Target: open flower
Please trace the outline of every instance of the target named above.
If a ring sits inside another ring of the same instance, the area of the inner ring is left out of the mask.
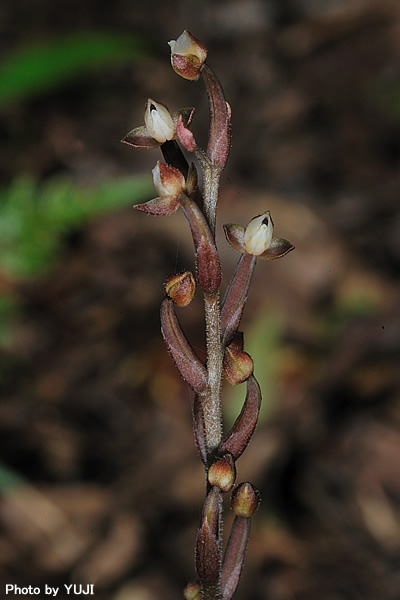
[[[240,225],[231,223],[224,226],[224,230],[227,241],[232,247],[243,254],[248,254],[264,260],[268,260],[280,258],[295,248],[289,241],[281,238],[273,238],[273,223],[270,214],[270,210],[253,218],[246,228]]]
[[[177,39],[169,42],[169,45],[171,49],[171,64],[176,73],[186,79],[191,80],[196,80],[200,77],[201,69],[207,57],[207,51],[204,45],[189,32],[186,29]]]
[[[146,102],[144,116],[145,126],[140,126],[135,128],[126,134],[121,141],[136,148],[143,149],[152,149],[160,147],[164,143],[174,139],[176,135],[177,122],[180,121],[182,127],[188,128],[192,122],[195,110],[194,108],[184,108],[176,111],[172,116],[166,106],[149,98]]]
[[[135,205],[134,208],[143,212],[157,216],[162,215],[167,216],[172,214],[179,208],[179,199],[181,195],[185,190],[185,179],[182,173],[177,169],[158,160],[155,168],[152,171],[154,185],[159,196],[147,202]]]
[[[244,239],[245,246],[247,253],[255,256],[259,256],[267,250],[271,244],[273,231],[273,223],[268,210],[267,212],[252,219],[245,230]]]
[[[168,140],[172,140],[174,136],[174,125],[173,120],[167,108],[164,104],[158,103],[149,98],[146,104],[144,119],[147,130],[152,137],[162,144]]]

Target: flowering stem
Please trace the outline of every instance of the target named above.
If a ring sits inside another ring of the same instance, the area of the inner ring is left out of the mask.
[[[206,450],[209,461],[211,460],[222,439],[222,420],[221,389],[223,350],[221,342],[220,327],[219,293],[204,293],[207,348],[208,393],[204,396],[203,405],[204,432],[205,436]]]
[[[205,434],[207,454],[210,461],[222,438],[222,410],[221,397],[222,367],[224,352],[221,340],[221,334],[219,292],[204,293],[205,311],[208,379],[209,394],[203,405]],[[215,240],[216,216],[220,176],[222,169],[214,166],[208,161],[203,165],[204,173],[204,212]]]

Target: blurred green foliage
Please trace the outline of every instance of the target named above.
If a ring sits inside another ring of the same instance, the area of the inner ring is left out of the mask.
[[[153,190],[151,176],[140,176],[122,177],[105,181],[93,187],[86,187],[74,183],[69,179],[54,179],[38,184],[33,177],[21,176],[0,192],[0,270],[13,279],[37,276],[43,273],[53,262],[61,248],[67,234],[95,216],[122,206],[136,203],[148,199]],[[0,297],[0,344],[4,344],[12,333],[13,320],[18,313],[19,303],[18,298],[13,295]]]
[[[32,177],[21,176],[0,192],[0,268],[16,277],[34,276],[43,272],[54,259],[65,234],[77,227],[92,217],[127,204],[132,204],[148,199],[152,192],[152,182],[150,176],[142,176],[122,177],[100,183],[90,188],[75,184],[69,179],[51,179],[39,185]]]
[[[149,176],[126,177],[105,181],[91,188],[86,188],[66,178],[51,179],[39,185],[33,176],[18,175],[10,185],[0,191],[0,271],[12,280],[40,275],[54,260],[66,234],[94,216],[121,206],[146,200],[153,191]],[[126,64],[145,59],[150,53],[144,40],[134,35],[88,31],[77,34],[69,34],[50,41],[31,43],[15,49],[0,65],[0,108],[16,102],[26,101],[33,97],[58,88],[80,75],[118,63]],[[19,310],[19,299],[11,293],[0,298],[0,343],[4,343],[12,330],[12,323]]]
[[[144,41],[135,36],[127,36],[109,33],[87,32],[79,34],[72,34],[52,41],[33,44],[17,49],[0,65],[0,106],[8,103],[26,99],[39,93],[56,88],[80,74],[111,63],[122,62],[128,63],[145,58],[149,52]]]

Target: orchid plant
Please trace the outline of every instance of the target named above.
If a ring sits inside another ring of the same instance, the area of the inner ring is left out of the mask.
[[[170,215],[181,208],[188,222],[193,239],[196,259],[196,275],[188,271],[171,275],[165,285],[166,296],[161,305],[161,329],[164,340],[180,374],[193,391],[192,400],[193,425],[197,447],[205,469],[206,496],[200,520],[195,549],[197,580],[188,584],[184,592],[185,600],[230,600],[238,585],[250,531],[250,521],[260,502],[259,492],[252,484],[245,482],[234,487],[236,475],[235,463],[245,450],[257,424],[261,400],[260,388],[253,372],[253,359],[244,349],[243,334],[239,328],[257,258],[263,260],[279,259],[295,248],[287,240],[273,237],[273,224],[269,211],[252,218],[246,228],[237,224],[226,224],[224,229],[227,242],[241,254],[221,304],[220,302],[221,264],[215,240],[216,219],[220,177],[228,158],[231,141],[231,110],[218,79],[206,62],[207,50],[192,34],[185,30],[176,41],[170,41],[172,67],[178,75],[189,80],[203,79],[209,103],[209,134],[207,151],[198,145],[190,128],[195,108],[184,108],[171,115],[166,106],[151,99],[147,100],[144,116],[145,125],[132,130],[121,141],[140,149],[160,148],[165,162],[158,161],[153,171],[154,183],[158,196],[148,202],[136,205],[136,209],[151,215]],[[181,329],[175,307],[185,307],[192,301],[197,285],[204,294],[207,360],[204,365]],[[233,386],[246,382],[246,395],[242,409],[230,431],[223,435],[221,394],[223,377]],[[225,552],[222,547],[222,532],[223,514],[222,495],[232,491],[231,504],[235,516]],[[202,191],[198,182],[198,172],[194,162],[188,162],[181,148],[195,158],[203,173]]]

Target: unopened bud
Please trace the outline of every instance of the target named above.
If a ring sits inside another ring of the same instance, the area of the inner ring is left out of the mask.
[[[191,80],[197,80],[200,76],[201,69],[207,57],[207,51],[204,45],[189,32],[186,29],[177,39],[169,42],[169,45],[171,49],[171,64],[176,73],[186,79]]]
[[[144,117],[146,128],[151,136],[160,143],[164,143],[168,140],[172,140],[174,136],[174,127],[173,120],[166,106],[149,98],[146,104]]]
[[[152,171],[154,185],[160,197],[168,196],[170,197],[177,198],[185,188],[185,180],[183,174],[176,168],[158,161],[156,166]]]
[[[166,293],[178,307],[185,307],[191,302],[194,296],[196,288],[196,284],[194,276],[191,272],[187,271],[182,273],[171,275],[167,280],[165,284],[165,289]]]
[[[187,600],[200,600],[201,594],[201,589],[200,584],[196,583],[190,583],[185,587],[184,592],[184,599]]]
[[[232,493],[231,504],[233,510],[236,516],[241,517],[249,518],[255,513],[259,506],[261,498],[260,494],[257,488],[251,484],[246,482],[238,485]]]
[[[224,375],[228,382],[233,385],[237,385],[244,382],[252,375],[254,368],[254,364],[250,355],[244,351],[238,350],[232,347],[227,347],[225,351],[223,362]]]
[[[210,485],[218,487],[222,492],[229,492],[232,488],[234,484],[236,476],[236,470],[234,461],[232,455],[226,454],[211,465],[208,471],[208,480]]]
[[[269,247],[271,245],[273,232],[273,223],[268,210],[267,212],[252,219],[245,230],[244,239],[245,246],[247,253],[258,256],[264,253]]]

